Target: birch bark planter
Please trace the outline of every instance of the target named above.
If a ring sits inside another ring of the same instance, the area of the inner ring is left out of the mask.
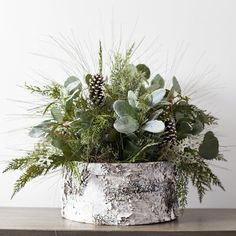
[[[151,162],[147,163],[78,163],[81,175],[81,181],[74,178],[71,173],[65,170],[63,176],[62,216],[67,219],[80,222],[89,223],[111,225],[131,225],[148,224],[169,221],[176,219],[178,212],[178,206],[176,192],[176,175],[175,170],[172,164],[165,162]]]

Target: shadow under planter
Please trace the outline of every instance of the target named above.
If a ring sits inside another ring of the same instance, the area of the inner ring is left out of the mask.
[[[75,221],[89,223],[111,225],[132,225],[149,224],[170,221],[176,219],[178,214],[178,205],[176,189],[176,172],[174,167],[171,163],[165,162],[149,162],[145,163],[77,163],[81,174],[81,179],[74,177],[70,172],[65,169],[63,175],[62,215],[64,218]]]

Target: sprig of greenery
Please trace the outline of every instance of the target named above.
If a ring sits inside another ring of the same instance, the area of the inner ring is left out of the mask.
[[[48,85],[41,87],[34,85],[30,85],[26,83],[25,84],[25,88],[30,91],[32,92],[30,93],[36,93],[41,95],[44,96],[48,97],[52,99],[59,99],[61,95],[61,90],[62,86],[61,85],[57,83],[53,83],[50,85]]]

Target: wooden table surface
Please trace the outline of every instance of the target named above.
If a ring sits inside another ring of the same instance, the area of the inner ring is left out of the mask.
[[[116,226],[97,226],[89,224],[83,224],[66,220],[61,218],[59,209],[53,208],[0,208],[0,236],[45,236],[107,236],[119,235],[126,236],[130,235],[135,236],[192,236],[200,235],[201,236],[236,236],[236,209],[186,209],[184,215],[180,216],[178,220],[166,223],[138,226],[125,226],[120,227]]]

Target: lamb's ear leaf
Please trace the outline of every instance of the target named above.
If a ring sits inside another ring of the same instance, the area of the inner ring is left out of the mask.
[[[218,139],[217,139],[212,131],[208,131],[205,135],[202,143],[199,147],[199,155],[203,158],[209,160],[215,159],[218,156],[219,152],[219,144]]]
[[[151,74],[150,69],[144,64],[138,64],[136,67],[136,68],[138,72],[142,72],[144,74],[145,78],[145,79],[149,79]]]
[[[161,75],[157,74],[153,79],[151,82],[151,86],[154,86],[155,85],[157,89],[160,88],[164,88],[165,84],[165,82],[163,78],[162,79]]]
[[[157,105],[164,97],[166,93],[166,90],[162,88],[160,89],[158,89],[152,92],[151,95],[151,106],[153,106],[153,107]]]
[[[133,118],[130,116],[125,116],[121,117],[117,118],[117,119],[114,124],[114,128],[120,133],[130,134],[131,133],[135,132],[139,127],[138,121]]]
[[[164,131],[165,127],[164,123],[162,121],[158,120],[150,120],[152,121],[148,121],[143,127],[142,126],[143,130],[153,133],[159,133]]]
[[[172,81],[173,83],[173,87],[176,92],[180,94],[181,94],[181,88],[179,83],[177,79],[175,78],[177,77],[173,77]]]
[[[132,106],[126,101],[122,100],[118,100],[113,103],[113,108],[115,112],[117,115],[117,116],[121,117],[126,116],[130,116],[134,118],[136,118],[136,112]]]

